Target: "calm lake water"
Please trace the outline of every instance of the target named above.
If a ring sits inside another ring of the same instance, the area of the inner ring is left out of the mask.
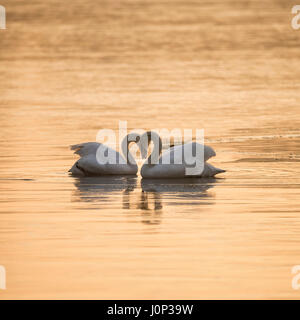
[[[300,32],[291,28],[291,3],[283,0],[248,1],[132,0],[72,1],[67,4],[57,0],[22,2],[15,0],[2,0],[7,12],[7,30],[0,30],[0,171],[0,264],[7,269],[7,290],[0,290],[0,299],[51,298],[143,299],[300,298],[300,291],[293,290],[291,268],[300,263],[300,47]],[[67,172],[76,159],[68,145],[95,140],[98,130],[105,128],[118,130],[118,120],[128,121],[128,129],[182,128],[205,129],[205,141],[215,149],[218,156],[209,162],[228,171],[217,179],[189,179],[185,181],[145,181],[139,177],[91,178],[80,179],[69,176]]]

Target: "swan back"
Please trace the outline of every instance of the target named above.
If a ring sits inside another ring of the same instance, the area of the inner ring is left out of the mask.
[[[75,150],[74,153],[74,154],[78,154],[81,158],[82,157],[92,154],[96,154],[97,150],[100,145],[100,143],[96,142],[86,142],[88,143],[84,143],[72,145],[70,147],[71,150]]]
[[[198,143],[194,142],[190,142],[182,145],[177,145],[172,147],[164,152],[159,160],[159,163],[164,164],[169,164],[167,163],[176,164],[189,164],[193,163],[193,160],[196,154],[197,149],[202,151],[201,152],[200,156],[204,155],[203,156],[203,161],[205,162],[216,155],[215,151],[210,146],[202,145]]]
[[[211,158],[216,156],[216,153],[212,147],[205,145],[204,146],[204,161],[206,161],[210,159]]]

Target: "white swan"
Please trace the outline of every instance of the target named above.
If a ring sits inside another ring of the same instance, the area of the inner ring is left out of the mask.
[[[69,171],[72,175],[81,176],[123,175],[137,175],[138,167],[134,158],[129,151],[129,145],[132,141],[137,144],[140,148],[140,135],[136,133],[129,133],[123,140],[121,146],[123,154],[127,156],[127,162],[125,159],[120,153],[100,143],[95,142],[91,142],[73,145],[71,146],[71,150],[75,150],[74,153],[79,155],[80,159],[76,161],[72,167]],[[109,161],[105,164],[101,164],[97,159],[97,152],[100,146],[104,148],[105,152],[109,155],[110,158],[117,161]]]
[[[191,167],[186,161],[184,154],[184,149],[189,148],[195,153],[197,147],[202,146],[195,142],[191,142],[186,144],[174,146],[167,150],[161,155],[162,147],[162,141],[158,134],[152,131],[148,131],[141,136],[142,146],[141,152],[144,158],[146,147],[147,149],[150,141],[154,141],[154,149],[152,153],[144,163],[141,169],[141,174],[143,178],[176,178],[199,177],[205,178],[214,176],[217,174],[225,172],[224,170],[217,168],[205,161],[216,155],[215,151],[210,147],[204,145],[204,167],[202,172],[198,175],[186,175],[186,169]],[[181,162],[183,164],[176,164]]]

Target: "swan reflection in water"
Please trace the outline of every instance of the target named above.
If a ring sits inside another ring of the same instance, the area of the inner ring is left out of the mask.
[[[157,224],[161,223],[163,208],[164,205],[173,206],[197,206],[212,205],[213,194],[206,191],[213,188],[219,179],[209,178],[163,179],[142,179],[138,187],[138,180],[136,176],[113,176],[103,177],[86,177],[76,178],[74,183],[76,188],[74,201],[92,202],[98,209],[111,206],[118,207],[119,203],[122,203],[122,208],[134,212],[138,211],[142,218],[142,223],[149,224]],[[121,196],[120,202],[117,198]]]
[[[121,192],[126,193],[130,193],[136,188],[137,180],[136,176],[100,176],[98,177],[81,177],[75,178],[74,184],[76,188],[75,195],[76,201],[94,202],[101,206],[104,202],[108,202],[112,203],[113,201],[112,197],[119,194]]]
[[[145,192],[152,192],[157,193],[164,194],[167,199],[191,200],[195,200],[203,198],[208,198],[213,197],[208,193],[206,191],[214,187],[218,179],[210,178],[205,179],[203,178],[186,178],[184,179],[142,179],[141,183],[142,191]],[[174,205],[178,205],[183,203],[179,202],[177,203],[171,203]],[[192,202],[185,202],[184,204],[192,205]]]

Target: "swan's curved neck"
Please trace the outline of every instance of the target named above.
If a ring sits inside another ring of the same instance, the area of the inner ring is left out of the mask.
[[[151,141],[154,143],[154,147],[152,152],[149,156],[145,163],[146,163],[149,165],[154,165],[158,163],[162,150],[162,141],[160,137],[156,132],[152,131],[147,131],[149,132],[144,133],[142,137],[141,138],[143,147],[144,149],[146,144],[146,149],[148,149],[148,147]]]
[[[135,133],[129,133],[123,140],[121,146],[123,155],[124,155],[126,162],[126,164],[133,165],[137,164],[136,163],[136,162],[129,150],[129,146],[131,142],[139,143],[138,142],[140,138],[140,135]]]

